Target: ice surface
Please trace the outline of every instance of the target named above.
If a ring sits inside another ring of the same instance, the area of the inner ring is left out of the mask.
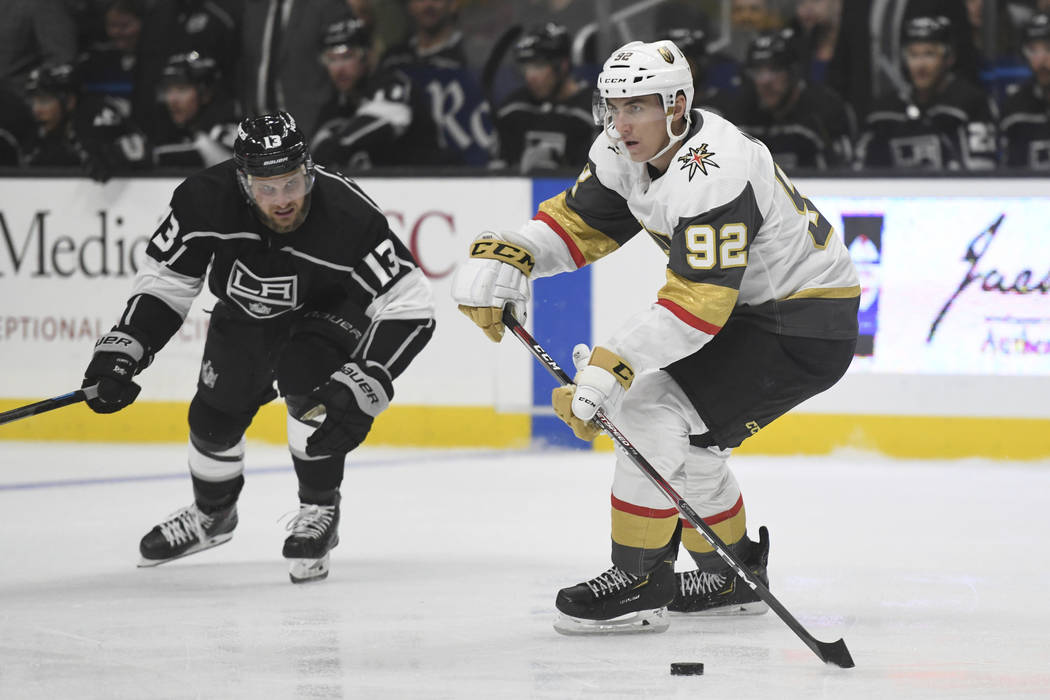
[[[594,638],[564,637],[552,631],[554,593],[608,568],[610,454],[363,450],[355,455],[344,480],[341,544],[332,554],[332,574],[323,582],[292,586],[280,551],[285,532],[279,518],[296,509],[295,478],[284,450],[251,444],[238,530],[230,544],[152,569],[136,569],[138,539],[160,519],[190,501],[183,447],[0,443],[0,698],[679,698],[1050,698],[1049,605],[1050,577],[1050,463],[906,462],[861,455],[791,459],[733,457],[754,533],[760,523],[771,528],[771,589],[813,635],[829,642],[844,636],[858,667],[848,670],[824,666],[775,615],[720,619],[674,618],[666,634]],[[668,666],[677,660],[705,663],[703,677],[671,677]]]

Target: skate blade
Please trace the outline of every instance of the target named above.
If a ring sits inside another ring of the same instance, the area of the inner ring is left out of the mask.
[[[554,623],[554,629],[561,634],[569,636],[592,635],[629,634],[636,633],[657,633],[666,631],[669,626],[665,608],[659,608],[629,613],[619,617],[606,620],[591,620],[573,617],[560,612]]]
[[[289,574],[291,582],[297,584],[323,580],[328,577],[329,569],[329,554],[326,553],[324,556],[318,559],[290,559]]]
[[[233,533],[232,532],[214,536],[205,541],[194,546],[182,553],[173,557],[162,559],[148,559],[141,556],[136,568],[150,568],[188,556],[217,546],[225,543],[232,539]]]
[[[748,603],[730,605],[704,610],[691,612],[687,611],[670,611],[674,616],[691,617],[713,617],[730,616],[759,615],[768,612],[768,605],[762,601],[757,601]]]

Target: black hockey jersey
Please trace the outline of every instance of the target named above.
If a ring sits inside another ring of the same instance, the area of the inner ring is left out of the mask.
[[[312,141],[311,149],[315,162],[338,169],[360,169],[392,162],[390,154],[401,149],[398,140],[402,138],[413,122],[412,101],[412,83],[406,75],[399,71],[386,71],[369,80],[361,93],[364,97],[360,100],[337,96],[322,108],[320,126]]]
[[[943,87],[932,103],[919,106],[910,93],[903,93],[884,98],[876,102],[866,120],[863,132],[857,144],[857,166],[868,167],[949,170],[982,170],[994,168],[997,160],[996,126],[995,107],[984,91],[950,74]]]
[[[999,128],[1001,142],[1002,166],[1026,168],[1037,170],[1050,170],[1050,103],[1045,92],[1033,79],[1020,86],[1008,96],[1004,103]]]
[[[771,112],[760,109],[753,88],[747,86],[737,104],[726,116],[744,131],[766,144],[776,162],[786,169],[825,169],[831,167],[846,167],[852,164],[852,145],[855,133],[855,119],[849,106],[836,94],[827,88],[802,82],[798,98],[783,110]]]
[[[434,326],[429,284],[409,251],[390,230],[385,216],[351,179],[317,166],[309,213],[300,228],[289,234],[275,234],[258,220],[239,190],[232,159],[187,178],[173,193],[170,212],[150,239],[143,264],[119,326],[143,342],[153,355],[176,333],[205,282],[221,303],[246,322],[265,324],[288,323],[309,312],[331,313],[346,319],[348,308],[368,318],[357,357],[383,366],[393,380],[428,341]]]
[[[586,157],[597,131],[592,115],[590,91],[581,89],[567,101],[560,103],[549,100],[541,101],[535,99],[527,89],[523,87],[512,93],[498,111],[496,120],[501,160],[508,166],[527,172],[540,168],[552,169],[566,167],[576,168]]]
[[[159,167],[176,167],[195,169],[212,166],[231,157],[237,132],[236,107],[232,99],[220,93],[213,101],[204,106],[196,118],[186,125],[175,125],[168,115],[156,128],[152,153],[153,163]]]
[[[120,104],[108,98],[82,95],[73,113],[59,129],[47,134],[39,134],[26,155],[26,166],[83,166],[94,179],[105,180],[116,174],[125,174],[148,165],[145,136],[125,117]]]
[[[411,123],[403,137],[375,164],[380,165],[484,165],[488,163],[495,139],[490,110],[475,76],[468,66],[461,33],[457,31],[443,46],[425,52],[418,49],[414,41],[392,48],[381,60],[380,71],[396,70],[405,74],[412,83],[411,106]]]

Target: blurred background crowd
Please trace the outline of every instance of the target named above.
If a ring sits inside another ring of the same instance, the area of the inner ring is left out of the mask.
[[[673,39],[689,58],[696,83],[695,105],[723,115],[769,147],[780,165],[793,171],[940,172],[1050,169],[1050,0],[0,0],[0,165],[5,173],[79,171],[95,179],[212,165],[229,157],[240,117],[283,109],[292,113],[310,139],[316,161],[352,173],[367,170],[420,173],[425,169],[481,168],[526,173],[579,169],[598,130],[590,113],[594,81],[608,53],[629,40]]]

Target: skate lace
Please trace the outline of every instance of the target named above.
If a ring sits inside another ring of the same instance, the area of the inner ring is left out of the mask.
[[[715,574],[693,570],[682,575],[681,580],[681,590],[683,595],[687,595],[704,594],[714,592],[722,588],[727,578],[725,574]]]
[[[170,515],[159,527],[162,535],[170,546],[174,546],[195,540],[203,541],[205,534],[205,529],[211,524],[212,518],[200,511],[194,504],[183,508]]]
[[[603,593],[610,593],[620,590],[637,581],[639,577],[621,570],[617,567],[613,567],[602,574],[586,582],[585,582],[595,596],[599,596]]]
[[[295,536],[317,539],[324,535],[332,521],[336,507],[332,505],[301,504],[299,511],[286,527]]]

